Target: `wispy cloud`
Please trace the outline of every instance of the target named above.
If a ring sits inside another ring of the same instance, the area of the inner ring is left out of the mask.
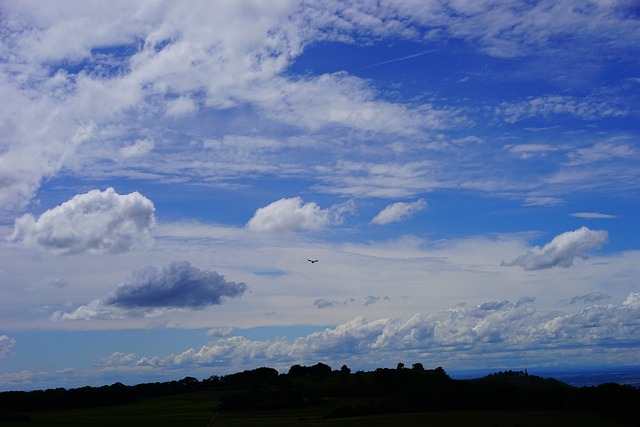
[[[548,144],[519,144],[517,145],[509,145],[505,147],[506,150],[516,155],[522,159],[527,159],[535,157],[540,157],[548,155],[550,153],[568,149],[565,145],[565,147]]]
[[[540,117],[548,119],[552,119],[556,116],[565,114],[575,116],[585,120],[592,120],[603,117],[623,117],[628,115],[628,111],[621,105],[616,105],[604,103],[595,97],[581,99],[573,97],[557,95],[549,95],[541,97],[531,98],[527,100],[516,102],[503,103],[497,110],[506,122],[513,123],[532,117]]]
[[[149,153],[154,147],[154,141],[146,139],[144,140],[139,140],[130,146],[126,146],[120,149],[120,152],[123,157],[127,158],[143,156]]]
[[[523,204],[525,206],[553,206],[562,205],[566,203],[561,198],[549,196],[527,196]]]
[[[596,162],[609,161],[616,159],[637,159],[638,155],[638,150],[633,145],[620,141],[602,141],[594,144],[590,146],[579,148],[569,154],[569,165],[573,166],[596,163]]]
[[[616,215],[600,213],[596,212],[578,212],[576,213],[571,213],[570,215],[574,217],[580,218],[591,219],[613,219],[618,217]]]
[[[423,198],[416,201],[408,203],[406,202],[398,202],[387,206],[374,217],[370,222],[374,224],[382,225],[407,219],[426,207],[427,203]]]

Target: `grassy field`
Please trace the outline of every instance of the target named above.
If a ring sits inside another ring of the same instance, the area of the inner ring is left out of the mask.
[[[337,419],[323,419],[322,416],[339,405],[344,404],[343,400],[327,403],[320,407],[309,409],[274,411],[227,412],[214,414],[213,409],[219,396],[214,392],[198,392],[194,393],[159,398],[145,399],[133,404],[66,411],[33,412],[29,423],[20,424],[12,423],[0,423],[0,426],[61,427],[91,426],[96,427],[130,426],[145,427],[238,426],[384,426],[401,426],[405,427],[422,426],[472,427],[570,427],[612,427],[616,425],[585,414],[550,411],[472,411],[393,414]]]

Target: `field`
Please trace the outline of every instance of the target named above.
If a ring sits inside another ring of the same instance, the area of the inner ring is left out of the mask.
[[[42,412],[32,412],[30,423],[0,423],[0,426],[59,427],[89,426],[96,427],[131,426],[142,427],[239,426],[399,426],[408,427],[417,426],[480,427],[547,427],[577,426],[584,427],[611,427],[616,425],[585,414],[559,411],[469,411],[389,414],[361,417],[330,419],[322,419],[323,415],[345,403],[344,399],[329,400],[321,406],[312,408],[275,411],[251,411],[214,413],[213,409],[219,396],[215,391],[200,391],[192,393],[156,398],[143,399],[138,402],[131,404],[85,409]]]

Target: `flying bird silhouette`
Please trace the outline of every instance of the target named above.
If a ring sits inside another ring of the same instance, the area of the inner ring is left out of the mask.
[[[319,261],[318,259],[312,260],[313,259],[308,259],[309,262],[314,263],[318,262]]]

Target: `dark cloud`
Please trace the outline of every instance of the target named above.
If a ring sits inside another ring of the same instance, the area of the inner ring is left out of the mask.
[[[105,299],[105,304],[126,308],[163,308],[204,308],[205,306],[221,304],[223,298],[230,298],[239,297],[246,291],[247,287],[245,283],[229,282],[221,275],[214,271],[200,270],[186,261],[172,263],[161,271],[151,265],[133,273],[117,286],[114,292]]]

